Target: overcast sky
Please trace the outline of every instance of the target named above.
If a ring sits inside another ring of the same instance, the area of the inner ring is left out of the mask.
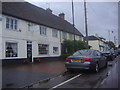
[[[117,40],[118,38],[118,9],[117,2],[87,2],[87,10],[88,26],[88,33],[89,35],[93,35],[98,34],[98,35],[103,37],[107,39],[108,40],[109,40],[109,36],[108,31],[109,30],[111,31],[110,34],[110,40],[114,41],[114,36],[115,36]],[[37,0],[25,0],[32,3],[44,9],[48,8],[52,9],[53,13],[54,14],[58,16],[59,13],[65,13],[65,20],[70,21],[68,22],[73,23],[72,20],[72,6],[71,2],[40,2]],[[74,9],[75,13],[74,11],[75,17],[75,27],[84,35],[85,35],[84,22],[84,11],[83,2],[74,2]],[[112,33],[112,31],[113,31],[115,32]]]

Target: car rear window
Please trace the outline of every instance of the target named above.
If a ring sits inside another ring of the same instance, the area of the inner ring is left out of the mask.
[[[102,52],[105,53],[110,53],[110,51],[104,51],[106,52]]]
[[[92,55],[92,52],[94,51],[90,50],[80,50],[76,52],[72,55],[76,56],[80,56],[78,55],[83,56],[88,56]]]

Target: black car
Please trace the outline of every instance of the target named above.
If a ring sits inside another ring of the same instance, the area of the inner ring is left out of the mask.
[[[89,49],[82,49],[84,50],[80,50],[76,52],[72,55],[66,58],[66,62],[65,65],[68,71],[69,70],[70,71],[76,69],[81,69],[92,70],[96,72],[98,72],[100,68],[105,67],[107,67],[107,62],[106,58],[102,53],[97,50]]]
[[[119,54],[119,50],[115,50],[115,55],[118,56]]]
[[[116,56],[114,51],[113,50],[110,50],[102,52],[103,55],[106,56],[108,61],[110,61],[114,60],[114,59]]]
[[[118,55],[120,55],[120,49],[116,50],[118,51]]]

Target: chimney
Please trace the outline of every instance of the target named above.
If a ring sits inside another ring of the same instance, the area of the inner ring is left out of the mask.
[[[47,8],[46,11],[52,14],[52,10],[49,8]]]
[[[65,19],[65,14],[64,13],[60,13],[59,16],[60,18]]]

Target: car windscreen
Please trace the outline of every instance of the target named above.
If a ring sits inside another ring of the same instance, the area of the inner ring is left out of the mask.
[[[91,50],[80,50],[76,52],[72,55],[77,56],[91,56],[93,51]]]
[[[115,51],[113,50],[111,50],[111,53],[115,53]]]

